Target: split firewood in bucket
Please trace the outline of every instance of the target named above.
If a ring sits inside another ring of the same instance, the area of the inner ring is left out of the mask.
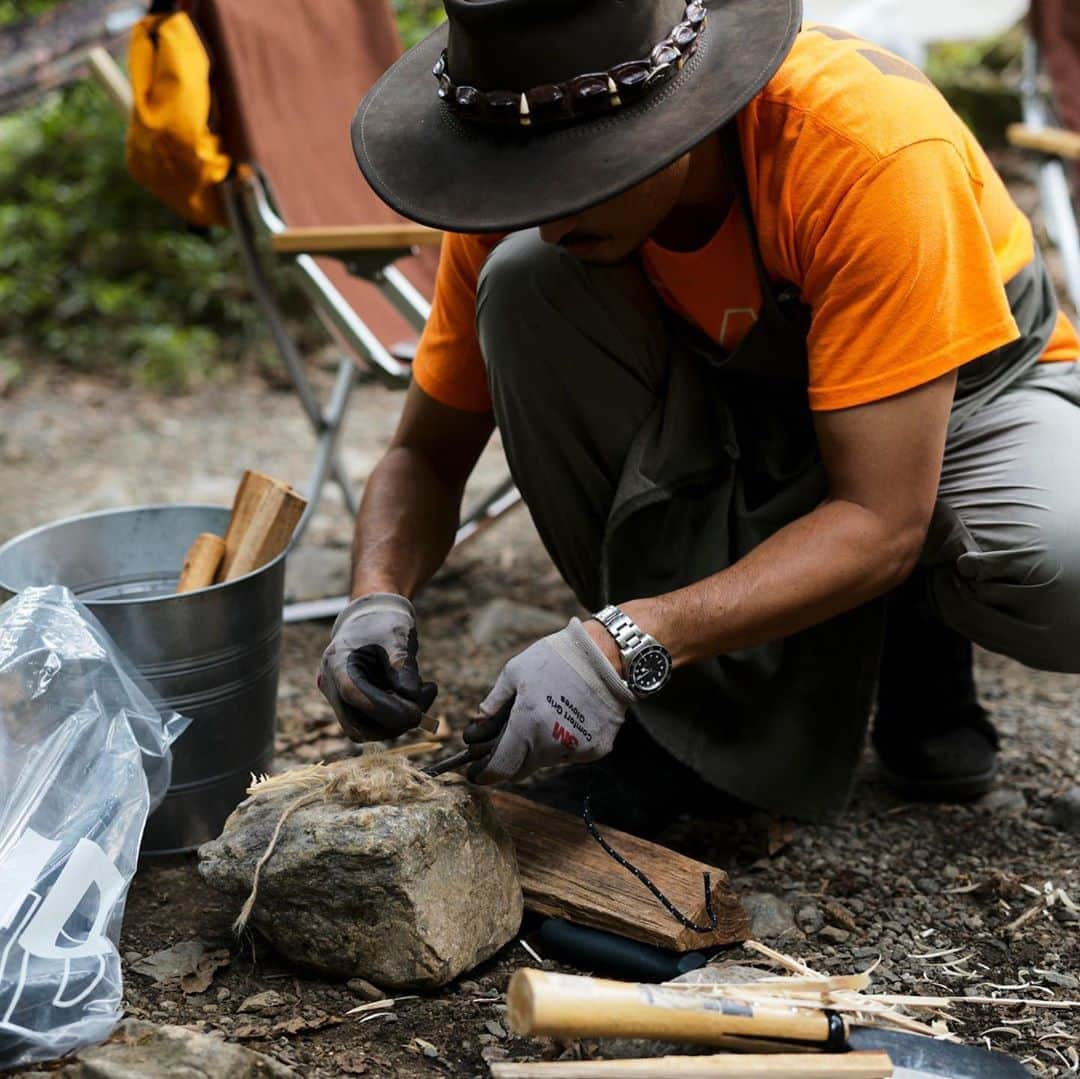
[[[332,976],[364,978],[387,990],[432,989],[446,984],[494,954],[518,931],[524,906],[512,841],[492,808],[488,795],[457,776],[428,777],[402,754],[390,751],[299,769],[257,782],[227,821],[221,836],[200,849],[199,872],[211,885],[236,898],[240,926],[257,929],[285,958]],[[422,743],[404,752],[436,748]]]
[[[185,593],[212,585],[225,553],[225,542],[223,538],[213,533],[201,533],[194,541],[186,556],[177,587],[177,593]]]
[[[211,533],[202,533],[195,539],[186,556],[177,588],[177,593],[185,593],[241,577],[253,572],[280,555],[288,546],[307,505],[306,500],[288,484],[253,470],[245,472],[235,495],[230,520],[224,538]]]
[[[233,513],[225,538],[225,553],[216,578],[220,581],[231,581],[252,572],[281,554],[287,547],[307,505],[306,500],[287,484],[255,471],[247,471],[243,477],[235,499]]]

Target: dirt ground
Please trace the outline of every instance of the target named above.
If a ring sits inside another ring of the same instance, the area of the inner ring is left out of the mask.
[[[882,960],[874,975],[876,988],[894,992],[1080,1000],[1080,922],[1060,901],[1048,908],[1044,897],[1056,889],[1080,903],[1080,838],[1052,824],[1052,801],[1080,780],[1080,679],[1035,672],[997,656],[978,656],[979,690],[1004,738],[1003,765],[997,791],[980,805],[943,807],[904,805],[881,784],[867,753],[847,816],[836,826],[797,826],[790,842],[770,858],[763,829],[753,821],[673,821],[663,836],[670,844],[727,869],[739,893],[775,893],[797,919],[773,944],[827,972],[852,972]],[[189,995],[128,970],[125,988],[128,1013],[239,1039],[312,1077],[484,1075],[487,1061],[597,1052],[596,1046],[543,1044],[507,1034],[502,994],[511,971],[532,961],[518,942],[442,993],[401,1002],[388,1015],[342,1018],[363,999],[346,984],[324,981],[283,963],[263,944],[239,946],[228,930],[236,911],[197,877],[194,856],[143,862],[129,895],[121,949],[126,965],[181,941],[196,940],[231,953],[207,991]],[[0,401],[0,540],[51,519],[99,508],[163,501],[227,501],[242,469],[253,466],[301,484],[313,441],[294,399],[253,375],[233,377],[170,401],[102,380],[40,370]],[[442,687],[434,711],[459,728],[493,681],[507,655],[526,641],[477,644],[469,634],[470,614],[499,596],[569,615],[575,603],[544,554],[526,513],[518,511],[453,559],[418,601],[424,674]],[[328,624],[289,625],[284,638],[276,766],[282,768],[349,753],[312,681]],[[1080,1012],[966,1004],[956,1007],[955,1031],[1021,1057],[1039,1075],[1079,1074]],[[293,591],[318,591],[344,583],[350,525],[332,497],[317,518],[289,580]],[[342,445],[350,476],[362,481],[395,421],[400,398],[370,384],[360,389]],[[246,998],[269,988],[282,995],[276,1015],[259,1017],[239,1011]],[[486,454],[477,489],[502,472],[499,449]],[[1037,914],[1015,931],[1008,925],[1032,908]]]

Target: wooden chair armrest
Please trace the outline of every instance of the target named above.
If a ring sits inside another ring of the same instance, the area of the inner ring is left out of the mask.
[[[1016,147],[1032,150],[1070,160],[1080,160],[1080,133],[1058,128],[1034,129],[1018,123],[1009,125],[1006,132],[1009,143]]]
[[[417,224],[401,223],[402,224],[338,226],[334,227],[288,228],[271,236],[270,243],[273,250],[279,253],[322,255],[342,255],[353,253],[411,248],[415,246],[434,246],[440,243],[443,235],[441,231]]]

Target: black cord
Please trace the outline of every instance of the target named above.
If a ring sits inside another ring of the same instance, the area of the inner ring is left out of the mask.
[[[709,872],[703,872],[705,900],[705,910],[709,920],[709,924],[702,926],[695,923],[679,910],[674,905],[643,871],[634,865],[610,845],[599,832],[592,818],[591,809],[591,795],[585,795],[582,816],[585,824],[590,834],[607,854],[644,884],[657,900],[686,928],[696,933],[705,934],[713,932],[718,928],[718,918],[713,905],[711,890],[711,877]]]

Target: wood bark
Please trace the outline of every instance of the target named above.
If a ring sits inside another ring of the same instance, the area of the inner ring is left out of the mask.
[[[637,878],[611,858],[588,832],[582,819],[499,790],[490,793],[494,806],[514,840],[526,906],[535,911],[681,953],[749,939],[749,918],[732,890],[725,873],[641,838],[599,826],[606,841],[647,875],[672,903],[697,925],[707,924],[702,873],[710,873],[712,901],[719,922],[715,930],[701,934],[682,925]]]

